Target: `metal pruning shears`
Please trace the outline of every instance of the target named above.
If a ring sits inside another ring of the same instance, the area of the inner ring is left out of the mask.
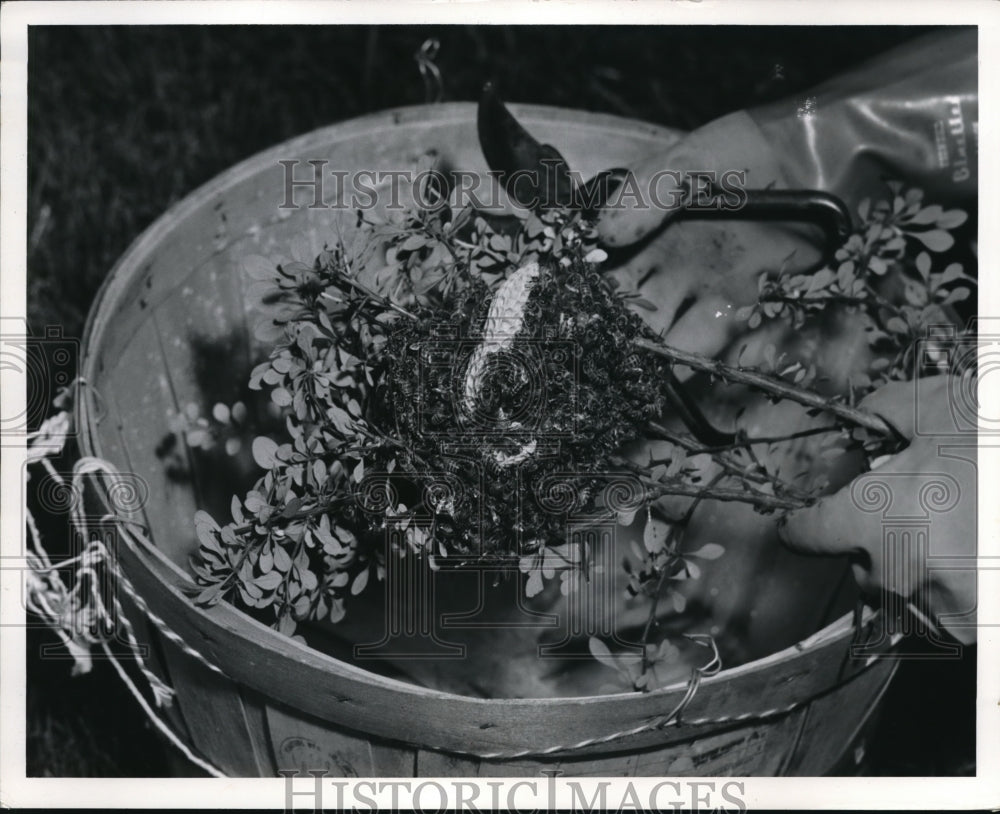
[[[574,181],[567,163],[555,147],[539,142],[526,131],[507,109],[491,85],[487,84],[480,99],[477,121],[479,140],[489,167],[496,172],[508,195],[519,204],[540,210],[559,208],[595,213],[606,204],[610,194],[628,171],[620,168],[603,171],[581,186]],[[830,262],[851,231],[851,215],[839,197],[821,191],[760,189],[744,190],[739,208],[711,205],[712,197],[724,194],[720,189],[701,189],[697,204],[683,207],[676,217],[706,219],[728,219],[789,221],[809,223],[820,227],[826,237],[821,264]],[[669,370],[666,391],[672,405],[693,435],[708,446],[723,446],[735,442],[735,434],[719,431],[707,420],[694,400]]]

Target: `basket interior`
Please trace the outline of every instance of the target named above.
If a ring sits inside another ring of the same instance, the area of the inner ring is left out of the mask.
[[[246,443],[239,455],[227,455],[220,445],[208,450],[189,447],[176,429],[181,416],[209,415],[214,404],[250,399],[246,384],[252,366],[268,355],[251,330],[259,316],[246,293],[250,282],[241,268],[248,255],[262,255],[275,263],[293,256],[310,261],[326,244],[351,233],[355,212],[314,207],[312,189],[294,189],[295,208],[282,208],[287,193],[285,160],[296,160],[295,178],[310,177],[309,161],[326,161],[325,170],[403,170],[426,165],[430,152],[449,166],[481,172],[486,170],[476,142],[473,105],[457,104],[390,112],[321,130],[258,155],[214,180],[169,211],[132,246],[113,272],[92,315],[85,352],[87,378],[101,398],[91,432],[95,454],[147,481],[149,497],[141,511],[155,545],[182,569],[197,545],[192,515],[202,507],[224,522],[232,494],[242,494],[258,475]],[[706,565],[703,578],[713,586],[711,613],[698,623],[708,632],[725,635],[727,667],[758,658],[802,640],[839,616],[850,602],[842,564],[793,556],[774,540],[772,522],[741,506],[706,516],[707,531],[727,547],[727,555]],[[635,158],[676,138],[676,134],[644,124],[575,112],[515,106],[514,111],[539,140],[555,144],[585,177],[610,166],[628,166]],[[337,652],[336,637],[316,636],[321,647]],[[336,189],[330,180],[326,195],[331,200]]]

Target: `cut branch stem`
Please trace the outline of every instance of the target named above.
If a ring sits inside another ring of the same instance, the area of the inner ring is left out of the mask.
[[[417,316],[391,300],[391,299],[376,292],[352,277],[348,274],[342,272],[337,274],[337,279],[341,280],[353,288],[384,307],[391,309],[412,320],[418,320]],[[333,299],[328,293],[323,292],[322,296]]]
[[[734,502],[748,503],[760,509],[787,511],[806,507],[810,503],[806,500],[773,495],[745,489],[711,488],[674,481],[668,482],[659,481],[647,476],[645,468],[614,455],[609,461],[614,465],[623,467],[634,473],[642,484],[646,486],[650,497],[669,495]]]
[[[635,344],[642,349],[693,369],[720,377],[734,383],[743,384],[781,398],[796,402],[810,408],[826,412],[854,425],[865,428],[889,438],[898,439],[898,432],[881,417],[861,409],[832,401],[827,397],[755,371],[732,366],[716,360],[647,339],[638,339]]]

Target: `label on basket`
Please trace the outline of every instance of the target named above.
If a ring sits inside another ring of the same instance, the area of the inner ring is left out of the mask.
[[[358,777],[357,773],[353,766],[338,755],[333,755],[325,751],[313,741],[304,737],[289,737],[282,741],[278,750],[280,769],[295,769],[304,774],[313,771],[324,771],[326,776],[338,777]]]

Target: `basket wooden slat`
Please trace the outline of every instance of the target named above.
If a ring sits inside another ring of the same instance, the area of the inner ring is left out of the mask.
[[[230,776],[241,777],[273,776],[275,769],[266,740],[260,740],[266,731],[251,725],[252,710],[248,710],[238,684],[212,671],[184,655],[180,648],[168,640],[161,640],[170,665],[170,679],[176,693],[176,704],[183,712],[188,732],[201,753],[213,756],[213,763]]]
[[[684,695],[684,686],[648,694],[569,699],[474,699],[446,694],[387,679],[330,658],[286,638],[224,605],[206,611],[195,607],[179,588],[184,578],[177,568],[155,553],[147,559],[124,547],[120,553],[127,573],[149,605],[181,638],[236,681],[311,716],[384,738],[403,740],[436,738],[428,746],[487,754],[567,745],[641,725],[671,710]],[[850,676],[871,672],[884,678],[889,661],[866,667],[864,661],[849,658],[850,620],[845,617],[816,645],[791,649],[706,680],[684,713],[688,725],[645,732],[616,742],[578,751],[608,753],[696,739],[727,724],[713,721],[752,713],[766,713],[837,690],[849,695]],[[849,708],[844,717],[864,712],[863,706]]]

